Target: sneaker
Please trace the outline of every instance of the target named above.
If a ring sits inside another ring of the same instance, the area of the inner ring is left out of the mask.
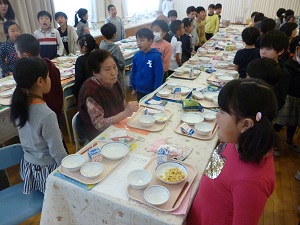
[[[280,152],[278,148],[276,147],[274,147],[273,150],[273,156],[279,157],[280,156]]]
[[[288,142],[286,139],[286,143],[290,149],[297,153],[300,153],[300,147],[299,147],[291,142]]]
[[[295,174],[295,179],[299,181],[300,181],[300,171],[297,171],[296,176]],[[299,210],[300,212],[300,207],[298,208]]]

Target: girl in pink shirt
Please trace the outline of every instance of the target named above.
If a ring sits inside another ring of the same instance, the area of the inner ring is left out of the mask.
[[[263,211],[267,198],[273,193],[275,182],[275,173],[272,149],[274,145],[274,134],[272,122],[276,115],[277,111],[277,105],[276,98],[272,89],[269,85],[262,81],[257,79],[240,79],[229,82],[225,85],[220,92],[218,99],[220,110],[217,114],[218,135],[221,143],[214,151],[201,179],[198,191],[189,213],[188,224],[195,225],[257,225]]]

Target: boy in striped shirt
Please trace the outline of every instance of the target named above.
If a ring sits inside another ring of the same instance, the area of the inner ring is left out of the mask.
[[[52,17],[50,13],[46,11],[40,11],[37,15],[40,24],[40,28],[34,32],[34,34],[35,38],[39,41],[40,47],[40,54],[42,58],[47,58],[51,60],[54,58],[61,56],[63,53],[64,46],[59,33],[57,29],[51,27],[51,25]]]

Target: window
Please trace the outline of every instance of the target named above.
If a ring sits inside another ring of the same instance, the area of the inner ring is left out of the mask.
[[[135,15],[148,15],[153,13],[154,12],[159,10],[159,5],[160,1],[158,0],[127,0],[128,17],[131,17]]]

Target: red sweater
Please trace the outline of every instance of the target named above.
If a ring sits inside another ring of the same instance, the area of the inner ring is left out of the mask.
[[[257,225],[264,208],[267,198],[273,193],[275,182],[275,171],[274,167],[273,154],[271,153],[258,165],[251,163],[245,163],[239,159],[239,155],[232,143],[227,144],[223,152],[221,147],[215,150],[200,182],[199,189],[191,208],[189,218],[189,224],[194,225]],[[221,166],[223,160],[225,166]],[[219,173],[217,172],[219,168]]]

